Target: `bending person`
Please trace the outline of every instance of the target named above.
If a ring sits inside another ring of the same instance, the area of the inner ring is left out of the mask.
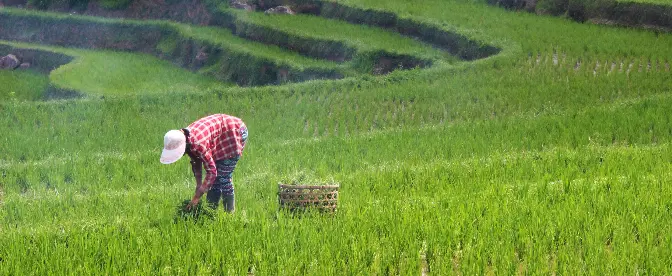
[[[210,206],[216,209],[221,198],[227,212],[233,213],[235,209],[234,187],[232,179],[232,174],[243,152],[247,139],[248,133],[247,128],[241,119],[225,114],[215,114],[200,119],[194,122],[187,127],[179,130],[169,130],[164,137],[164,148],[160,160],[162,164],[170,164],[176,162],[186,153],[191,159],[192,171],[196,181],[196,188],[193,198],[186,208],[189,209],[198,204],[203,194],[207,191],[207,200]],[[205,165],[206,175],[205,180],[202,179],[202,170]]]

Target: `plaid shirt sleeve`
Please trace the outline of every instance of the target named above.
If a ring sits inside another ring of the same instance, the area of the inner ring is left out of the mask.
[[[190,161],[192,169],[193,175],[194,173],[195,178],[200,179],[202,179],[202,171],[201,173],[202,165],[200,159],[195,159],[190,156],[191,160]]]
[[[203,146],[198,144],[196,145],[192,145],[192,153],[197,156],[199,160],[203,165],[206,172],[206,176],[202,185],[207,189],[213,184],[216,178],[217,174],[215,162],[212,157],[210,150]],[[200,172],[198,172],[200,177]]]
[[[215,179],[216,179],[217,173],[215,162],[210,151],[206,150],[201,153],[200,157],[205,167],[206,175],[205,180],[203,184],[205,189],[208,190],[210,186],[214,183]]]

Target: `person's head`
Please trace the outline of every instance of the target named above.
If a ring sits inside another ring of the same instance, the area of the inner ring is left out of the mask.
[[[185,154],[186,142],[186,138],[183,132],[179,130],[170,130],[165,134],[164,139],[164,146],[162,154],[160,160],[161,163],[165,164],[169,164],[173,163],[177,161]]]

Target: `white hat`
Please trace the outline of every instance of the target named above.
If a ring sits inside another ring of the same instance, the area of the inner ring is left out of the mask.
[[[170,130],[165,134],[164,139],[164,146],[162,154],[160,160],[161,163],[165,164],[169,164],[173,163],[177,161],[182,157],[185,152],[186,142],[186,137],[181,131],[177,130]]]

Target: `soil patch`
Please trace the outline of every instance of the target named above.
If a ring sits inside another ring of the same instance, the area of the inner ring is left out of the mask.
[[[29,49],[15,48],[11,46],[0,44],[0,55],[14,54],[19,60],[25,63],[30,63],[30,70],[32,70],[47,74],[53,70],[72,61],[73,57],[62,54],[46,51],[34,49]]]
[[[58,53],[35,49],[31,49],[17,48],[7,45],[0,44],[0,54],[6,54],[10,53],[18,57],[23,62],[30,63],[29,70],[35,71],[48,76],[51,71],[63,65],[70,63],[74,58],[70,56]],[[49,84],[42,97],[43,100],[52,100],[67,99],[80,98],[84,96],[83,94],[76,91],[57,87],[52,84]]]

